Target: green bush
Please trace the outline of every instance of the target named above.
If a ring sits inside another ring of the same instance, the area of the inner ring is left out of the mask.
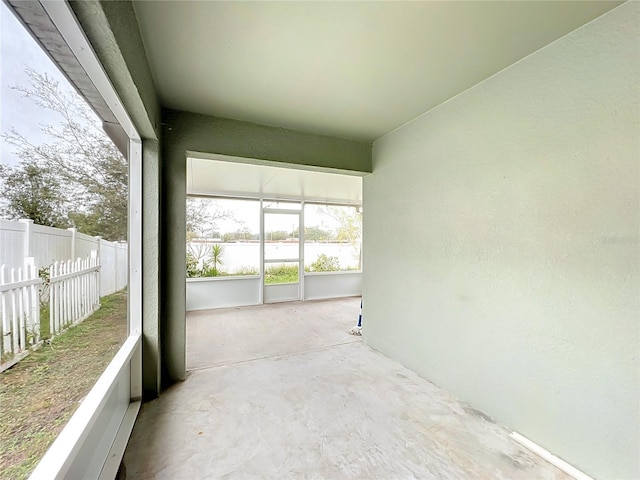
[[[202,271],[198,268],[198,264],[197,260],[193,254],[187,251],[186,256],[186,270],[187,278],[199,277]]]
[[[198,269],[198,258],[191,252],[187,251],[186,256],[186,266],[187,278],[202,277],[214,277],[226,274],[219,266],[223,264],[222,257],[224,253],[224,247],[219,244],[214,244],[211,249],[210,259],[214,263],[212,264],[204,260],[202,267]]]
[[[224,275],[224,272],[220,269],[205,262],[202,269],[201,268],[200,275],[198,276],[205,277],[215,277],[219,276]]]
[[[325,254],[320,254],[314,263],[312,263],[304,269],[309,272],[322,272],[339,271],[341,270],[339,260],[337,256],[328,256]]]

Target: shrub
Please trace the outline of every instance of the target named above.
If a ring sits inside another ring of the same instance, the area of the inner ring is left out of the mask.
[[[328,256],[325,254],[320,254],[315,262],[311,263],[306,270],[310,272],[320,272],[339,271],[341,270],[339,260],[337,256]]]
[[[224,253],[224,247],[219,244],[214,244],[211,249],[210,259],[212,260],[213,265],[205,260],[201,268],[199,266],[199,259],[191,252],[187,251],[186,256],[186,269],[188,278],[199,277],[214,277],[224,275],[224,271],[219,266],[223,264],[222,257]]]
[[[201,275],[201,271],[198,267],[198,262],[195,256],[192,253],[188,252],[186,254],[186,273],[188,278],[197,277]]]
[[[224,272],[220,269],[214,265],[214,266],[211,265],[205,262],[199,276],[204,277],[215,277],[219,276],[224,275]]]

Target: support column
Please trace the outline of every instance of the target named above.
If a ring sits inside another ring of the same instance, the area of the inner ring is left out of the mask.
[[[32,257],[32,244],[33,226],[34,222],[30,219],[20,219],[19,222],[25,224],[25,229],[23,237],[23,257]]]
[[[102,294],[102,279],[103,271],[102,267],[103,263],[101,255],[101,244],[102,238],[101,236],[97,236],[95,237],[96,241],[96,252],[98,260],[99,265],[101,265],[98,278],[99,282],[99,287],[98,291],[99,297],[100,299],[103,295]]]
[[[160,161],[159,142],[152,140],[143,140],[142,149],[142,207],[143,211],[142,222],[142,243],[143,247],[142,256],[143,273],[142,280],[143,284],[142,299],[142,332],[143,336],[142,349],[142,391],[143,399],[147,400],[157,397],[161,390],[161,337],[160,314],[160,285],[161,281],[160,258]]]
[[[76,236],[77,230],[75,227],[71,227],[71,228],[66,229],[71,232],[71,243],[70,256],[70,260],[75,261],[76,259]]]

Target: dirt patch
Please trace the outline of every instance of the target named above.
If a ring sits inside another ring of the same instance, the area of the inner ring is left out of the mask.
[[[13,367],[0,374],[0,479],[14,480],[27,478],[116,353],[127,337],[127,292],[123,291],[101,299],[101,308],[85,321],[57,337],[50,344],[46,344]]]

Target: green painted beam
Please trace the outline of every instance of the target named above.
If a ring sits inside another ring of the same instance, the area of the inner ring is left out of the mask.
[[[218,154],[245,158],[249,161],[260,160],[282,163],[290,166],[307,167],[318,170],[363,174],[372,172],[371,143],[356,141],[223,118],[167,109],[163,109],[162,120],[164,128],[163,133],[166,139],[165,154],[173,160],[187,151]]]

